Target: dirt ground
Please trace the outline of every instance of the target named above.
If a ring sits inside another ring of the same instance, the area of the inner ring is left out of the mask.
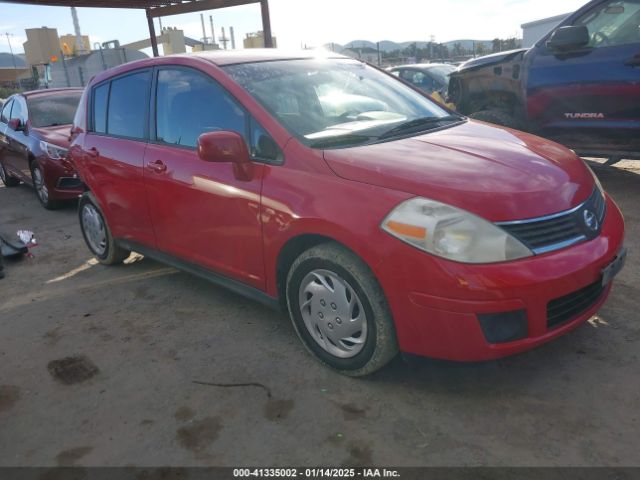
[[[640,466],[640,284],[639,280],[640,162],[625,162],[613,168],[596,168],[604,185],[623,210],[627,223],[628,262],[599,316],[572,333],[541,348],[516,357],[488,363],[460,364],[430,360],[407,363],[401,358],[368,379],[343,378],[315,362],[303,349],[286,317],[197,278],[146,259],[111,268],[94,265],[81,237],[74,205],[52,213],[41,208],[28,187],[0,188],[0,228],[6,231],[33,229],[40,244],[33,252],[36,257],[6,264],[7,279],[0,280],[0,466],[113,465],[165,466],[212,465],[391,465],[400,466],[445,465]]]

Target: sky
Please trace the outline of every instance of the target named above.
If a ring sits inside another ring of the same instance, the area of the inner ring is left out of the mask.
[[[584,4],[587,0],[441,0],[437,1],[419,0],[270,0],[272,29],[280,47],[289,48],[314,47],[333,42],[343,44],[353,40],[428,41],[433,35],[438,43],[460,39],[490,40],[497,37],[504,38],[523,35],[520,24],[573,11]],[[15,53],[23,52],[22,42],[26,41],[24,29],[45,26],[57,29],[59,35],[73,33],[73,25],[69,8],[0,3],[0,51],[9,52],[9,39]],[[80,8],[78,13],[83,34],[89,35],[91,43],[119,39],[122,44],[148,37],[146,18],[142,10]],[[209,15],[213,15],[216,37],[220,35],[220,27],[224,26],[228,34],[230,25],[234,27],[238,47],[242,46],[242,39],[246,33],[261,30],[260,6],[256,4],[204,12],[207,35],[210,35]],[[199,13],[163,17],[162,24],[184,30],[186,36],[198,39],[203,37]]]

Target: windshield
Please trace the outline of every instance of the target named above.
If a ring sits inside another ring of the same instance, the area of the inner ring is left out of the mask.
[[[82,92],[69,92],[49,95],[39,95],[28,99],[29,118],[32,126],[38,128],[71,124],[73,120]]]
[[[398,129],[398,125],[409,124],[412,131],[438,127],[438,119],[451,119],[449,112],[397,80],[363,63],[348,59],[318,59],[265,62],[226,66],[225,70],[279,120],[285,127],[308,145],[315,147],[327,146],[328,138],[334,147],[347,146],[374,140],[383,137],[393,130],[399,135],[410,133]],[[426,121],[417,126],[416,120],[434,120],[433,124]]]
[[[428,68],[428,72],[434,77],[439,84],[444,86],[448,86],[450,77],[449,76],[451,73],[457,70],[457,68],[453,66],[449,65],[443,65],[441,66],[437,66]]]

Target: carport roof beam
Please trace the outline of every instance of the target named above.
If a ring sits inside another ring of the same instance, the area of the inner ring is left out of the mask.
[[[153,18],[172,15],[224,8],[257,3],[261,3],[261,10],[265,47],[273,47],[269,14],[268,0],[0,0],[0,3],[27,4],[45,6],[79,7],[96,8],[118,8],[145,9],[147,17],[154,56],[158,56],[158,52],[153,25]]]

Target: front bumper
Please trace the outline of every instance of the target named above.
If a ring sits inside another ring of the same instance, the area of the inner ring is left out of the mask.
[[[45,182],[51,199],[56,200],[66,200],[77,199],[84,191],[84,185],[79,178],[77,173],[72,163],[68,160],[53,160],[45,156],[40,156],[38,160],[43,170]]]
[[[621,250],[624,238],[624,222],[618,206],[607,196],[607,212],[601,233],[597,238],[565,249],[512,262],[482,265],[468,265],[437,258],[406,245],[398,246],[375,269],[384,289],[393,314],[400,348],[404,352],[436,358],[463,361],[474,361],[494,359],[526,351],[572,330],[595,314],[605,301],[611,289],[611,282],[598,290],[584,308],[560,322],[550,325],[547,312],[549,303],[596,285],[601,279],[603,269],[613,261]],[[477,315],[519,311],[526,312],[526,334],[520,339],[503,343],[489,343]]]

